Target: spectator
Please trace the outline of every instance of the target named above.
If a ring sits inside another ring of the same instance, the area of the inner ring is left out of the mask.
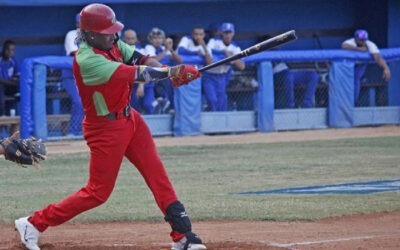
[[[1,53],[0,64],[0,115],[7,115],[6,100],[6,96],[15,96],[19,91],[19,69],[18,64],[14,56],[16,46],[14,42],[10,40],[6,40],[3,44]],[[15,106],[10,108],[16,108]]]
[[[150,56],[154,57],[156,60],[161,61],[166,57],[178,64],[182,64],[182,59],[173,49],[173,42],[171,38],[166,38],[165,33],[164,31],[158,28],[153,28],[149,33],[147,39],[148,37],[149,44],[145,46],[145,52]]]
[[[165,62],[166,58],[177,64],[181,64],[183,61],[181,57],[174,51],[173,46],[173,40],[170,38],[166,38],[164,31],[158,28],[154,28],[149,32],[148,37],[149,44],[145,46],[145,53],[160,62]],[[153,84],[153,95],[157,100],[150,102],[150,100],[144,102],[145,107],[151,106],[154,113],[154,108],[156,109],[156,113],[164,113],[168,111],[170,107],[173,107],[173,88],[169,79],[163,80]]]
[[[227,99],[226,88],[228,85],[230,80],[232,69],[232,65],[239,70],[244,70],[245,66],[244,62],[239,59],[227,65],[223,65],[210,69],[203,73],[202,81],[203,91],[209,106],[209,111],[227,111]],[[235,44],[232,39],[233,39],[235,32],[234,25],[231,23],[223,23],[221,26],[222,38],[214,38],[210,39],[207,45],[207,48],[212,51],[212,55],[218,55],[228,57],[238,53],[241,51],[240,47]]]
[[[123,41],[129,45],[134,46],[135,46],[135,50],[143,54],[144,54],[144,48],[142,48],[141,44],[138,38],[137,39],[137,34],[134,30],[130,29],[127,29],[123,34]]]
[[[62,85],[67,92],[71,100],[71,118],[69,122],[68,129],[68,135],[82,135],[82,122],[84,114],[80,96],[79,95],[74,78],[73,78],[71,69],[62,69]],[[66,34],[64,43],[66,55],[69,56],[74,56],[77,51],[79,47],[79,43],[77,37],[79,36],[80,28],[80,12],[75,17],[75,21],[76,29],[70,31]]]
[[[147,84],[149,85],[134,83],[133,86],[133,90],[131,94],[131,104],[139,113],[150,114],[154,113],[154,109],[153,105],[154,99],[154,84]],[[145,49],[141,47],[140,43],[138,39],[135,31],[131,29],[127,29],[123,34],[123,41],[129,45],[134,47],[136,51],[140,52],[142,54],[146,54]]]
[[[207,43],[210,39],[214,38],[218,38],[221,37],[221,33],[220,28],[221,25],[218,23],[211,23],[206,31],[206,37]]]
[[[273,72],[274,84],[281,85],[283,86],[284,90],[285,104],[286,108],[295,108],[295,100],[294,85],[305,85],[305,92],[302,100],[301,107],[304,108],[311,108],[313,105],[315,92],[318,81],[318,73],[314,70],[295,70],[297,71],[290,70],[288,66],[283,62],[278,63],[274,63]]]
[[[191,36],[183,36],[179,43],[177,50],[178,54],[183,55],[198,55],[204,58],[205,65],[207,65],[213,63],[213,60],[211,50],[208,49],[204,40],[205,38],[205,33],[204,29],[200,26],[197,26],[193,28]]]
[[[283,86],[284,104],[284,108],[295,108],[296,105],[295,100],[295,85],[301,85],[305,86],[305,92],[301,101],[300,107],[305,108],[309,108],[313,107],[316,88],[318,83],[319,74],[315,70],[311,69],[307,69],[291,70],[287,64],[283,62],[273,62],[273,73],[274,85],[278,85]],[[261,42],[271,38],[271,35],[267,34],[258,38],[258,42]]]
[[[75,21],[76,29],[71,30],[68,32],[67,33],[65,37],[64,45],[67,57],[68,56],[73,56],[78,49],[79,45],[77,41],[77,38],[80,31],[80,13],[77,13],[75,17]]]
[[[368,39],[368,34],[366,30],[359,29],[361,30],[355,30],[354,37],[344,41],[342,44],[342,49],[353,50],[363,52],[367,52],[371,54],[378,65],[383,69],[383,73],[382,77],[384,81],[389,81],[391,77],[391,73],[389,68],[385,60],[381,57],[380,52],[376,44]],[[361,79],[364,74],[366,70],[367,64],[365,63],[360,63],[355,65],[354,76],[354,101],[356,105],[359,97],[361,85]]]

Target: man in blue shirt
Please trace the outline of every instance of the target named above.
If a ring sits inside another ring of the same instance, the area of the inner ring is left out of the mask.
[[[6,40],[3,44],[0,61],[0,115],[6,115],[5,99],[7,95],[13,95],[18,92],[19,72],[17,61],[14,57],[15,49],[15,43],[10,40]]]

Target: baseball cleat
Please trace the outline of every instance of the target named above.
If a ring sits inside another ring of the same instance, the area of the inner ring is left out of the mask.
[[[180,240],[181,241],[175,242],[172,245],[172,246],[171,250],[205,250],[207,249],[205,245],[201,244],[191,243],[187,244],[187,238],[185,237]]]
[[[23,243],[28,250],[40,250],[39,245],[38,247],[39,232],[28,220],[29,217],[25,217],[15,220],[15,228],[18,233],[19,233],[21,242]]]

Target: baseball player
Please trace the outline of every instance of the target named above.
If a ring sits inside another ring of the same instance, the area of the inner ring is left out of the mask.
[[[245,64],[240,60],[234,60],[231,64],[219,66],[206,71],[203,75],[202,82],[203,91],[208,103],[210,111],[227,111],[227,99],[226,88],[229,83],[230,77],[231,77],[232,65],[239,70],[244,70]],[[213,55],[222,55],[228,57],[238,53],[241,51],[240,47],[235,44],[232,40],[234,36],[235,29],[233,23],[223,23],[221,26],[221,38],[214,38],[210,39],[207,45],[207,48],[212,51]]]
[[[368,31],[360,29],[355,31],[354,37],[344,41],[342,44],[343,49],[359,51],[364,52],[369,52],[377,63],[383,70],[383,74],[382,77],[385,81],[389,81],[391,77],[391,73],[389,68],[386,62],[382,57],[378,48],[376,44],[368,39]],[[361,84],[360,82],[361,78],[365,72],[367,65],[364,63],[360,64],[356,64],[354,74],[354,100],[356,104],[360,93]]]
[[[141,115],[129,106],[129,99],[134,81],[144,84],[155,80],[169,78],[175,87],[187,84],[201,75],[194,65],[180,65],[172,67],[164,67],[157,61],[136,51],[126,44],[118,39],[117,32],[122,30],[123,24],[116,20],[114,11],[108,6],[101,4],[90,4],[83,8],[80,14],[81,20],[81,45],[75,56],[73,64],[73,71],[82,101],[85,113],[83,124],[84,132],[84,137],[90,149],[90,156],[89,177],[87,185],[58,203],[48,205],[42,209],[34,212],[31,216],[20,218],[15,221],[15,226],[19,233],[22,243],[29,249],[39,250],[38,241],[40,232],[44,232],[49,226],[57,226],[69,220],[79,214],[102,204],[108,199],[114,187],[121,163],[124,156],[139,170],[153,194],[157,204],[172,228],[171,236],[173,241],[173,249],[177,250],[189,249],[193,250],[206,249],[201,240],[191,229],[191,224],[184,207],[178,198],[157,152],[156,147],[149,129]]]

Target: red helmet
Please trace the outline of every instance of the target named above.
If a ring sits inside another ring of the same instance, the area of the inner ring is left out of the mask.
[[[124,25],[120,22],[116,20],[115,12],[109,7],[103,4],[94,3],[96,4],[90,4],[83,8],[80,14],[80,28],[83,30],[93,31],[94,32],[104,34],[114,34],[118,32],[123,29]]]

